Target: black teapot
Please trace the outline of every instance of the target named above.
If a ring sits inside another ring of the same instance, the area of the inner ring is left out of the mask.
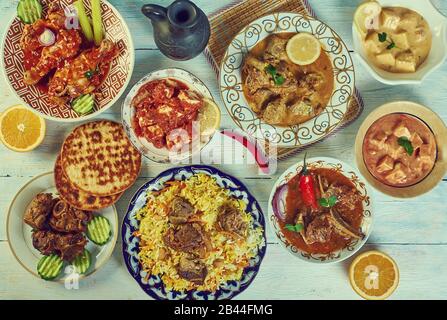
[[[197,7],[193,2],[186,0],[176,0],[166,8],[159,5],[151,4],[143,5],[142,10],[143,14],[151,20],[154,30],[154,37],[157,46],[163,54],[172,59],[177,60],[188,60],[193,58],[204,50],[208,42],[210,34],[210,27],[208,19],[204,12]]]

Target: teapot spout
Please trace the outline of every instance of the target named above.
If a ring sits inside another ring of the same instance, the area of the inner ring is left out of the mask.
[[[154,23],[165,21],[167,20],[167,10],[166,8],[159,5],[153,4],[147,4],[143,6],[141,10],[143,14],[147,17]]]

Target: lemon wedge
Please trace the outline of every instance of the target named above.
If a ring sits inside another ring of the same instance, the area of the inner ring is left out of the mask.
[[[199,111],[198,119],[200,126],[200,131],[202,136],[209,136],[213,134],[220,126],[221,114],[220,110],[217,104],[213,101],[209,99],[204,99],[204,103],[202,107]]]
[[[299,33],[289,39],[286,47],[286,51],[289,58],[293,63],[300,65],[308,65],[316,61],[319,57],[321,53],[321,44],[318,39],[311,34],[307,33]]]
[[[364,40],[370,29],[378,28],[378,24],[379,22],[378,18],[381,12],[382,8],[380,4],[375,1],[369,1],[360,5],[356,10],[354,16],[354,23],[358,32]]]
[[[31,151],[41,144],[44,138],[46,130],[45,120],[33,112],[23,106],[17,105],[5,110],[0,116],[0,139],[6,147],[14,151],[21,152]]]

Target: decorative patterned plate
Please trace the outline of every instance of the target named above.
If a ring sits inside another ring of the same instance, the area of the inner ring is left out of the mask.
[[[298,258],[309,262],[318,263],[332,263],[339,262],[348,258],[360,249],[366,242],[371,232],[374,217],[369,193],[370,187],[364,180],[358,171],[350,166],[336,159],[323,157],[307,159],[307,165],[311,168],[325,168],[334,169],[348,178],[352,182],[363,197],[363,220],[361,226],[362,231],[365,235],[365,238],[361,240],[353,240],[346,248],[327,254],[313,254],[305,252],[289,243],[278,225],[278,220],[273,211],[272,205],[273,197],[277,189],[289,181],[302,171],[303,165],[302,161],[290,167],[279,177],[274,186],[270,195],[268,206],[268,217],[271,226],[279,241],[284,248]]]
[[[103,25],[105,30],[105,37],[113,41],[118,45],[120,52],[119,56],[112,62],[110,71],[104,82],[99,89],[101,96],[97,98],[96,104],[94,112],[84,116],[80,116],[73,111],[68,103],[62,107],[49,105],[48,97],[46,92],[36,86],[29,86],[24,84],[23,79],[24,68],[23,67],[23,53],[20,47],[20,40],[24,25],[16,16],[7,28],[2,47],[2,64],[10,87],[17,97],[23,101],[24,105],[30,107],[47,119],[63,122],[71,122],[85,120],[96,116],[113,105],[123,93],[129,82],[133,71],[134,63],[134,49],[132,39],[126,23],[118,11],[107,1],[101,0]],[[90,5],[90,0],[84,0],[86,7],[87,14],[91,14]],[[72,3],[72,0],[59,0],[63,7]],[[45,13],[50,0],[41,0]]]
[[[155,71],[150,73],[145,76],[134,85],[124,100],[122,107],[122,124],[129,138],[135,147],[146,157],[154,162],[165,163],[173,162],[177,163],[190,157],[201,150],[211,140],[212,136],[202,137],[199,143],[193,143],[187,152],[183,152],[179,154],[172,153],[166,148],[156,148],[152,143],[145,139],[137,136],[133,127],[135,111],[131,104],[141,87],[152,81],[161,79],[172,78],[180,81],[188,85],[190,89],[197,92],[203,97],[214,101],[211,92],[201,80],[191,73],[185,70],[177,68],[171,68]]]
[[[285,147],[292,148],[307,145],[323,138],[336,128],[342,121],[347,111],[350,99],[354,92],[355,79],[353,62],[347,47],[337,33],[324,23],[312,17],[288,12],[270,14],[260,18],[251,23],[238,33],[229,46],[221,64],[219,79],[221,96],[230,115],[236,124],[242,129],[251,135],[275,144],[279,147]],[[261,120],[250,108],[244,96],[242,85],[242,67],[244,58],[250,49],[269,35],[281,32],[305,32],[310,33],[320,40],[332,63],[334,74],[334,89],[328,105],[320,115],[302,124],[287,127],[270,125]]]
[[[214,300],[231,299],[246,289],[254,279],[257,274],[266,251],[265,228],[264,216],[258,203],[241,181],[210,166],[199,165],[174,168],[163,172],[155,178],[144,184],[136,193],[131,200],[126,214],[123,221],[122,230],[123,254],[128,271],[146,293],[153,298],[159,300]],[[220,287],[216,292],[198,291],[191,290],[185,292],[171,291],[167,291],[163,282],[159,276],[150,275],[142,269],[138,259],[139,245],[139,239],[133,234],[139,228],[139,222],[135,217],[135,213],[145,205],[147,191],[151,191],[160,190],[164,188],[166,182],[176,180],[184,180],[189,178],[194,175],[199,173],[208,175],[216,179],[217,184],[221,187],[230,190],[230,195],[243,200],[247,205],[247,211],[251,213],[255,224],[264,228],[264,240],[262,244],[259,248],[258,255],[250,260],[250,265],[244,269],[241,280],[237,281],[230,281]]]

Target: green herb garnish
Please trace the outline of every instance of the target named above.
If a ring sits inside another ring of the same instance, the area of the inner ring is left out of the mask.
[[[275,85],[282,85],[285,81],[285,77],[277,73],[277,69],[272,65],[270,64],[265,67],[265,72],[272,76]]]
[[[87,79],[89,80],[93,77],[94,73],[95,72],[90,70],[86,72],[84,73],[86,74],[84,74]]]
[[[285,227],[286,230],[299,233],[300,232],[304,229],[304,228],[303,224],[299,223],[298,223],[294,225],[290,224],[286,224]]]
[[[386,49],[390,50],[397,47],[394,41],[390,38],[390,40],[387,39],[388,36],[386,32],[381,32],[383,33],[379,33],[378,36],[379,41],[383,43],[384,42],[388,42],[388,47],[387,45]]]
[[[398,138],[398,144],[404,148],[408,155],[412,156],[414,149],[412,145],[410,140],[406,137],[402,137]]]
[[[323,207],[329,208],[334,206],[337,202],[337,197],[334,195],[333,195],[328,198],[320,198],[318,201],[319,205]]]

